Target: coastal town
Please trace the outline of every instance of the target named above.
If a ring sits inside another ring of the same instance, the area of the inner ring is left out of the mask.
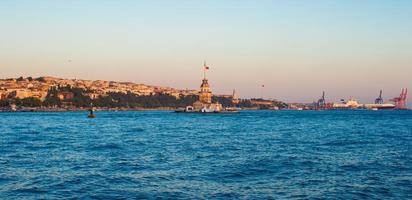
[[[115,110],[166,109],[168,110],[191,105],[198,100],[202,90],[184,89],[177,89],[169,87],[155,86],[125,82],[121,82],[98,80],[65,79],[45,76],[36,78],[26,77],[0,79],[0,111],[52,111],[83,110],[88,109],[89,105],[91,104],[103,110]],[[220,102],[227,107],[240,106],[251,109],[258,109],[263,107],[273,109],[280,107],[286,107],[287,105],[279,101],[258,99],[240,100],[234,90],[232,94],[226,95],[213,95],[213,99]],[[210,102],[213,94],[209,93],[207,102]]]
[[[86,89],[89,91],[88,95],[92,98],[105,95],[112,92],[121,93],[126,93],[130,92],[138,95],[147,96],[153,95],[157,93],[162,93],[177,97],[181,95],[187,96],[188,95],[198,95],[198,90],[180,90],[168,87],[144,85],[145,84],[137,84],[129,82],[121,82],[97,80],[94,81],[90,80],[70,79],[66,79],[51,77],[43,77],[35,78],[29,77],[25,78],[21,77],[20,78],[0,79],[0,100],[11,98],[18,98],[22,99],[32,97],[37,98],[43,101],[47,96],[49,89],[53,87],[70,85],[72,87]],[[72,94],[66,92],[58,93],[58,97],[63,100],[72,96]]]

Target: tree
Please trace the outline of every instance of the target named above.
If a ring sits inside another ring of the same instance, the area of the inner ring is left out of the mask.
[[[248,108],[253,107],[252,102],[251,104],[251,100],[245,99],[244,99],[240,101],[239,104],[240,107]]]
[[[111,97],[109,96],[99,96],[99,98],[93,100],[93,105],[99,107],[116,107],[115,103]]]
[[[223,107],[230,107],[234,106],[232,102],[232,98],[224,97],[213,96],[212,99],[212,101],[221,103]]]
[[[1,99],[3,100],[0,100],[0,107],[6,107],[10,105],[9,101],[5,99]]]
[[[72,102],[72,104],[76,107],[89,107],[92,102],[93,101],[89,98],[91,97],[81,95],[79,96],[74,96],[74,98],[68,101],[71,102]]]
[[[21,99],[17,98],[11,98],[13,99],[9,99],[8,103],[9,101],[9,104],[14,104],[18,106],[21,106],[23,104]]]
[[[283,108],[287,108],[288,106],[288,104],[280,101],[276,101],[275,100],[274,105],[281,109]]]
[[[40,77],[36,79],[37,81],[42,82],[46,82],[46,81],[44,77]]]
[[[61,106],[62,102],[61,101],[58,97],[54,96],[50,97],[49,96],[43,101],[42,105],[44,106],[51,107],[57,106]]]
[[[27,97],[29,98],[25,98],[21,100],[21,104],[22,106],[31,107],[40,107],[42,104],[41,100],[37,98],[33,97]]]

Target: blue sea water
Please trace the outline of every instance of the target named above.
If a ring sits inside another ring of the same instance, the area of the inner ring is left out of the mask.
[[[43,113],[0,113],[0,199],[57,199],[61,198],[88,199],[280,199],[412,199],[412,111],[247,111],[236,114],[182,114],[163,111],[130,112],[97,112],[97,118],[88,120],[86,112]]]

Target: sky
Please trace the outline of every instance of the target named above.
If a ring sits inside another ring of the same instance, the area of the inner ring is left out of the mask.
[[[246,98],[257,97],[272,98],[290,102],[312,102],[317,100],[324,90],[328,101],[337,101],[353,97],[365,103],[373,101],[382,88],[384,98],[388,99],[399,95],[403,86],[412,89],[412,1],[406,0],[278,0],[195,0],[191,1],[181,0],[114,1],[96,0],[47,1],[1,0],[0,5],[0,78],[27,76],[52,76],[83,79],[125,81],[182,88],[197,89],[201,83],[203,61],[209,66],[208,76],[213,92],[219,94],[230,94],[234,88],[240,96]]]

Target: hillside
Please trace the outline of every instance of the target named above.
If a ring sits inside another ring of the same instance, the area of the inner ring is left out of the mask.
[[[89,97],[94,98],[100,96],[104,96],[110,93],[130,93],[141,96],[148,96],[158,94],[165,94],[176,97],[192,95],[195,95],[199,92],[195,90],[183,90],[159,86],[153,86],[128,82],[121,82],[98,80],[89,80],[67,79],[52,77],[45,77],[33,78],[29,77],[25,78],[21,77],[20,78],[0,79],[0,99],[13,98],[18,98],[22,99],[32,97],[37,98],[44,101],[48,94],[48,92],[51,88],[61,86],[69,86],[86,90]]]

